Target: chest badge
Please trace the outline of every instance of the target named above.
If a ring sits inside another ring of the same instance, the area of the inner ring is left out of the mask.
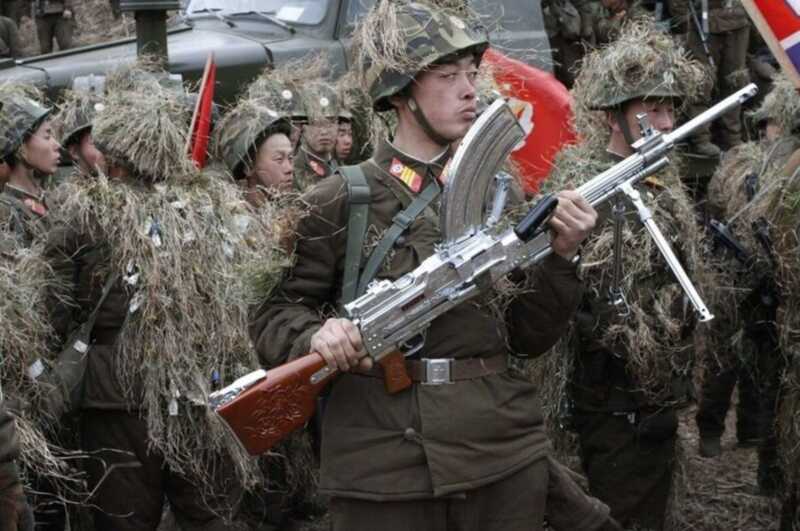
[[[314,173],[320,177],[324,177],[326,174],[325,168],[319,163],[313,160],[309,160],[309,165],[314,172]]]
[[[32,212],[39,216],[43,216],[47,214],[47,209],[45,205],[40,202],[35,200],[31,198],[27,198],[23,200],[23,204]]]
[[[422,177],[411,168],[405,165],[395,157],[390,164],[389,173],[403,182],[412,192],[416,193],[420,190],[422,182]]]

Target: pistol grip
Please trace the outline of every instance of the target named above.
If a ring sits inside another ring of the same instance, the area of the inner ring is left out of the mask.
[[[412,382],[408,374],[402,352],[397,351],[382,358],[379,362],[384,372],[384,378],[386,390],[389,394],[395,394],[411,386]]]

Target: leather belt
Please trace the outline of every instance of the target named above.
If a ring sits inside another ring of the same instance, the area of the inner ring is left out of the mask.
[[[411,380],[415,383],[426,385],[439,385],[480,378],[494,374],[499,374],[508,371],[507,354],[503,353],[486,358],[470,358],[464,359],[444,358],[412,360],[405,360],[406,369]],[[368,371],[355,371],[355,374],[383,379],[384,375],[383,369],[377,365]]]

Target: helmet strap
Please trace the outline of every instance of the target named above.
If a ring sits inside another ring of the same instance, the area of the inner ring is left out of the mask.
[[[635,140],[634,140],[624,112],[622,106],[617,106],[614,111],[614,116],[626,142],[627,142],[630,147],[634,144]]]
[[[432,141],[444,147],[448,145],[453,141],[446,138],[435,130],[425,115],[421,108],[413,98],[409,97],[408,102],[408,106],[411,111],[422,128]]]

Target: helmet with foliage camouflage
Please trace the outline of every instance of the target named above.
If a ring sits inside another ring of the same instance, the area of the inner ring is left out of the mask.
[[[369,92],[373,107],[378,112],[391,110],[390,97],[403,91],[417,74],[431,65],[449,56],[473,51],[480,56],[489,45],[488,36],[469,20],[462,18],[464,10],[434,6],[423,3],[393,0],[380,0],[360,24],[355,33],[358,73],[363,88]]]
[[[50,114],[52,109],[43,106],[38,102],[21,94],[5,94],[0,97],[2,108],[0,115],[0,153],[4,159],[17,152],[27,138],[35,132],[40,125]]]
[[[574,94],[579,103],[591,110],[608,110],[619,108],[622,104],[635,99],[675,99],[681,101],[693,95],[700,95],[702,88],[710,79],[699,63],[689,59],[687,53],[668,35],[658,30],[651,19],[638,19],[624,25],[616,41],[586,56],[575,83]]]
[[[335,86],[328,82],[320,80],[317,80],[305,85],[302,89],[302,96],[307,113],[309,122],[323,122],[338,118],[340,111],[340,98]]]
[[[291,125],[289,119],[277,111],[266,106],[258,100],[243,100],[223,118],[215,138],[216,150],[231,173],[237,177],[243,165],[251,159],[260,142],[266,139],[270,133],[281,133],[290,136],[291,132]]]
[[[800,126],[800,94],[792,81],[782,72],[781,74],[775,78],[772,90],[768,93],[759,107],[749,115],[756,123],[770,121],[781,127],[787,135]]]
[[[300,89],[293,81],[285,81],[269,76],[262,76],[254,81],[248,88],[246,98],[263,102],[264,106],[274,109],[280,114],[294,121],[304,121],[308,119],[308,115],[305,102]]]
[[[105,107],[101,100],[97,95],[81,92],[75,93],[68,97],[62,106],[56,119],[59,131],[58,135],[60,139],[62,146],[67,147],[80,140],[82,133],[92,128],[94,120],[98,112],[101,112]]]

